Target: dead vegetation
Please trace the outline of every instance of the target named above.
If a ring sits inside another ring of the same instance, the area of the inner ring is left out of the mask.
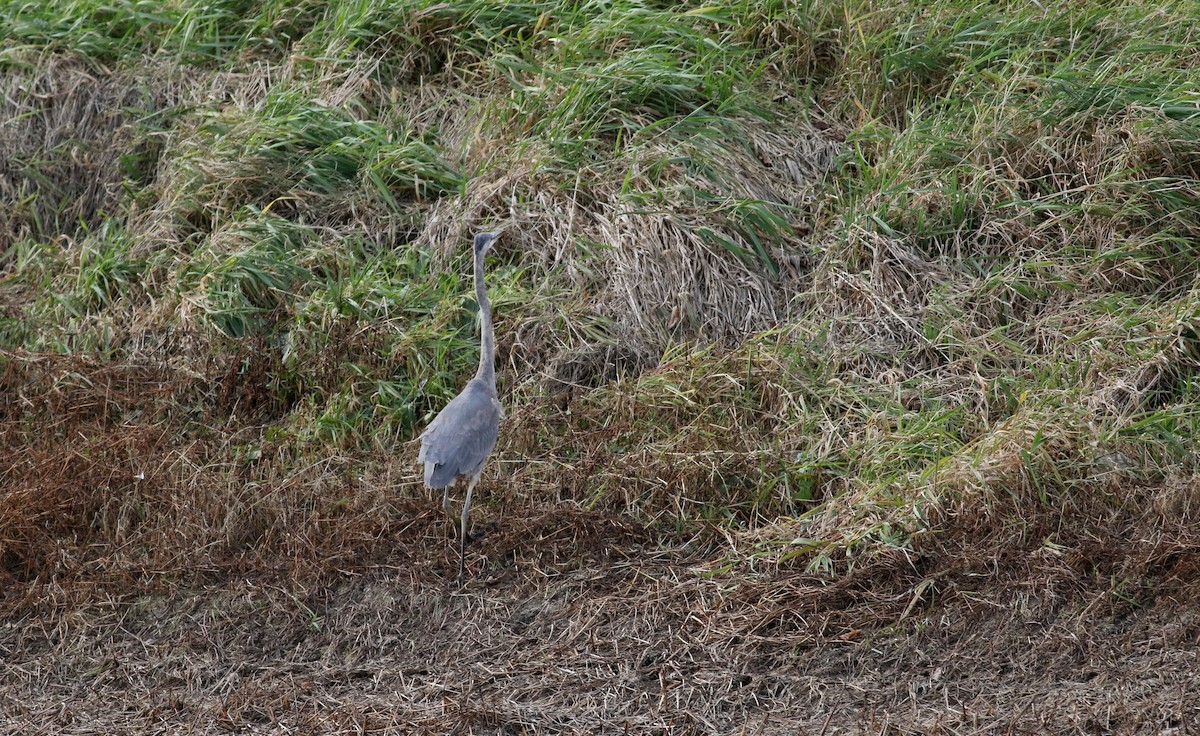
[[[52,55],[31,61],[25,68],[8,68],[0,79],[0,185],[0,197],[5,204],[0,210],[0,246],[8,255],[13,244],[25,238],[76,240],[81,230],[96,228],[105,214],[115,211],[121,202],[121,183],[126,177],[147,179],[155,153],[144,140],[141,150],[134,146],[135,108],[153,111],[154,105],[130,79],[100,70],[87,68],[84,64]],[[0,268],[11,265],[0,260]]]
[[[324,455],[298,463],[292,443],[240,444],[262,432],[233,418],[230,391],[219,380],[185,379],[160,369],[89,365],[72,358],[9,356],[5,390],[18,398],[4,418],[4,489],[5,605],[16,624],[0,643],[11,669],[3,694],[5,720],[16,732],[35,727],[144,731],[159,729],[469,733],[545,732],[792,733],[796,730],[1034,733],[1084,727],[1110,733],[1185,732],[1200,707],[1188,663],[1200,647],[1197,622],[1188,618],[1200,595],[1197,480],[1184,474],[1138,487],[1114,471],[1107,484],[1046,496],[1016,473],[998,497],[942,507],[905,547],[855,560],[854,547],[827,556],[837,575],[808,570],[804,556],[781,564],[746,554],[781,531],[770,524],[740,538],[722,531],[728,520],[670,532],[635,519],[695,516],[688,508],[655,509],[666,498],[754,518],[777,518],[783,508],[738,506],[744,492],[711,483],[747,461],[732,448],[674,453],[677,491],[616,468],[661,460],[584,456],[574,465],[553,465],[564,486],[559,496],[522,493],[537,484],[527,470],[492,482],[480,540],[472,546],[473,582],[463,592],[445,589],[455,566],[444,517],[410,485],[407,458]],[[686,421],[712,426],[714,417],[641,404],[638,391],[623,391],[633,415],[658,412],[651,426]],[[208,404],[207,431],[170,432],[174,406]],[[609,482],[633,488],[602,510],[581,495]],[[853,487],[814,507],[844,527],[855,511],[840,506]],[[564,434],[564,445],[612,448],[616,434]],[[520,463],[535,468],[563,452],[548,446]],[[686,474],[719,458],[710,477]],[[42,426],[36,442],[23,427]]]
[[[389,557],[375,565],[354,561],[323,584],[291,573],[277,577],[258,568],[197,595],[149,596],[128,590],[99,595],[56,586],[44,587],[22,616],[44,633],[3,641],[7,660],[14,663],[4,693],[6,722],[18,732],[29,725],[135,731],[192,727],[200,732],[255,731],[474,733],[624,732],[657,733],[931,732],[1044,733],[1080,728],[1107,733],[1187,733],[1200,706],[1192,661],[1200,644],[1195,533],[1151,511],[1153,502],[1123,508],[1071,509],[1072,527],[1064,530],[1059,508],[1022,516],[1028,530],[967,521],[951,535],[930,535],[905,552],[876,559],[837,579],[788,569],[709,576],[724,544],[710,535],[677,547],[624,521],[543,503],[510,515],[476,546],[477,578],[462,592],[442,588],[454,562],[444,549],[444,522],[428,504],[406,505],[406,522],[388,531]],[[1149,490],[1136,501],[1172,496],[1195,481],[1180,479],[1176,489]]]

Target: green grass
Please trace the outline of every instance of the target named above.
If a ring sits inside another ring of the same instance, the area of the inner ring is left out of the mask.
[[[144,83],[160,109],[125,112],[138,126],[100,217],[55,242],[21,210],[5,222],[0,290],[14,306],[0,316],[0,348],[89,356],[106,362],[172,361],[209,378],[254,352],[263,363],[258,411],[241,417],[254,434],[286,437],[303,450],[267,458],[280,476],[322,454],[343,453],[369,469],[412,437],[472,371],[478,353],[466,242],[471,231],[504,222],[511,228],[488,272],[501,338],[500,381],[510,419],[500,448],[509,499],[567,498],[674,528],[713,524],[756,540],[739,552],[830,571],[862,550],[906,546],[950,511],[1016,494],[1038,505],[1188,473],[1196,449],[1200,231],[1200,11],[1193,2],[1037,4],[824,0],[791,3],[523,2],[144,3],[75,1],[0,7],[1,66],[22,75],[49,57]],[[812,121],[845,138],[835,161],[808,185],[787,173],[813,135]],[[197,334],[184,348],[147,347],[166,328]],[[200,406],[178,406],[169,419],[194,429]],[[44,196],[69,197],[48,178]],[[250,368],[236,369],[229,382],[250,381]]]

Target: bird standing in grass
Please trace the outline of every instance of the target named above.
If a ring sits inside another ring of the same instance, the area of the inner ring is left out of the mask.
[[[465,478],[468,484],[461,512],[459,580],[463,576],[465,565],[465,549],[468,538],[469,513],[473,490],[480,477],[484,464],[496,445],[500,420],[504,416],[498,398],[495,379],[495,344],[491,310],[484,279],[484,257],[502,231],[482,232],[475,236],[473,246],[474,275],[475,287],[482,325],[480,362],[476,373],[459,394],[444,407],[420,436],[421,444],[418,460],[424,464],[424,481],[427,488],[443,490],[443,509],[450,516],[449,489],[457,480]]]

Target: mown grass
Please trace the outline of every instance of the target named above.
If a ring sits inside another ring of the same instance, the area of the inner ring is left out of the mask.
[[[42,353],[66,354],[114,365],[165,364],[202,381],[152,410],[129,397],[120,413],[195,438],[226,430],[246,439],[214,442],[210,467],[170,477],[177,518],[191,488],[209,484],[208,501],[261,518],[254,540],[304,534],[283,523],[340,507],[322,502],[263,516],[229,478],[282,483],[331,456],[405,494],[418,493],[404,444],[453,392],[478,359],[465,243],[472,230],[501,223],[511,228],[489,271],[501,345],[500,381],[510,419],[493,470],[496,505],[566,501],[626,513],[673,530],[711,524],[734,533],[736,554],[830,569],[865,550],[897,546],[1003,496],[1067,510],[1069,499],[1190,476],[1195,448],[1200,150],[1200,71],[1195,4],[1078,2],[1062,8],[1023,3],[738,2],[722,4],[486,2],[159,4],[76,1],[0,9],[1,65],[19,75],[54,57],[142,87],[159,108],[105,120],[135,165],[112,176],[93,221],[56,235],[31,214],[3,221],[0,337],[9,367]],[[226,514],[188,517],[188,543],[199,549],[231,534]],[[6,448],[38,444],[28,419],[46,411],[28,403],[7,415]],[[73,192],[74,178],[40,180],[18,165],[4,182],[28,194]],[[20,551],[33,532],[6,534],[7,566],[41,568]],[[56,383],[21,368],[6,389],[50,393]],[[51,113],[26,100],[6,126]],[[12,488],[38,482],[14,468],[4,482]],[[88,143],[85,130],[61,155]]]

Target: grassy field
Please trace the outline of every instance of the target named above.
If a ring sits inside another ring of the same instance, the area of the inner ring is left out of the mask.
[[[1,733],[937,733],[1194,733],[1200,731],[1200,483],[1196,475],[1200,348],[1200,5],[1193,2],[966,3],[961,0],[742,0],[730,3],[291,0],[56,0],[0,3],[0,582]],[[413,438],[470,375],[479,357],[469,237],[496,226],[509,229],[488,261],[505,423],[476,498],[481,539],[468,549],[469,583],[458,588],[452,528],[421,483]]]

